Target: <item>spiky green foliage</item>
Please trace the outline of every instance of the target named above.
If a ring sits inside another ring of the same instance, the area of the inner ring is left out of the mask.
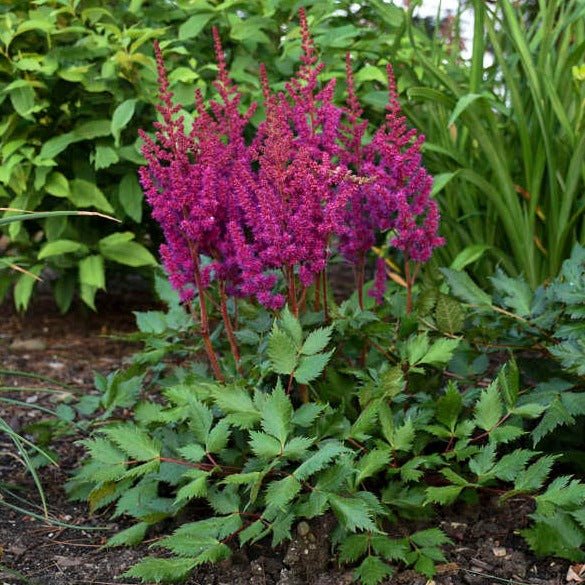
[[[573,476],[554,476],[560,453],[545,451],[548,436],[567,426],[576,429],[577,417],[585,412],[585,401],[577,379],[558,369],[535,385],[532,364],[523,357],[535,344],[538,357],[548,369],[555,357],[542,352],[543,342],[554,343],[554,315],[561,315],[561,328],[580,319],[579,295],[573,297],[569,279],[580,277],[578,255],[570,260],[559,278],[529,299],[524,281],[496,274],[493,295],[486,294],[464,273],[452,268],[438,289],[429,282],[415,299],[416,314],[404,315],[404,297],[396,286],[389,303],[375,312],[360,308],[356,298],[332,307],[329,323],[322,313],[307,313],[298,319],[286,309],[275,317],[244,304],[240,307],[239,326],[248,341],[242,356],[245,380],[235,372],[225,383],[211,381],[199,363],[186,368],[152,366],[138,355],[129,375],[121,372],[100,383],[104,394],[115,398],[101,403],[113,414],[117,408],[134,408],[134,417],[124,423],[101,420],[95,435],[84,442],[89,459],[68,485],[72,496],[89,501],[93,510],[112,505],[116,514],[134,517],[136,524],[110,540],[110,546],[130,545],[147,536],[151,526],[178,516],[192,505],[206,504],[210,516],[181,526],[155,544],[155,553],[128,573],[152,581],[180,578],[200,563],[219,561],[236,545],[246,546],[267,538],[274,546],[291,537],[296,523],[330,513],[336,518],[335,540],[340,562],[353,565],[358,581],[375,584],[384,580],[398,565],[409,566],[431,578],[449,540],[432,523],[400,540],[386,533],[389,523],[432,517],[437,508],[471,500],[473,492],[501,493],[502,499],[531,499],[535,504],[530,526],[522,531],[533,551],[579,560],[585,539],[585,486]],[[159,376],[154,387],[161,390],[156,399],[141,399],[137,388],[153,370]],[[307,396],[302,364],[313,357],[321,360],[310,376]],[[513,349],[512,342],[523,351],[509,358],[500,347]],[[487,374],[491,356],[500,367]],[[169,327],[161,336],[180,335]],[[151,340],[162,340],[160,333],[149,333]]]

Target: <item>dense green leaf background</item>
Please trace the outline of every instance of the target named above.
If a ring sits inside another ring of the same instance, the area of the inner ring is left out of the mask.
[[[462,59],[457,10],[449,27],[418,19],[387,1],[311,0],[163,0],[119,2],[103,0],[17,0],[0,6],[0,207],[33,210],[95,210],[116,216],[121,226],[95,217],[58,217],[4,227],[0,251],[29,269],[50,268],[42,273],[52,281],[56,301],[64,312],[76,294],[92,307],[96,292],[107,287],[113,269],[140,270],[150,275],[160,235],[149,219],[135,172],[142,161],[136,130],[151,129],[156,116],[156,70],[151,49],[154,38],[161,42],[173,92],[190,120],[195,87],[210,97],[215,69],[210,27],[218,26],[232,73],[247,102],[259,98],[258,64],[264,61],[275,89],[294,72],[300,51],[297,11],[304,5],[320,55],[327,66],[322,79],[339,78],[338,91],[342,99],[345,52],[351,51],[359,96],[372,126],[381,120],[386,99],[385,63],[393,63],[403,105],[413,124],[427,137],[424,158],[435,178],[434,194],[441,204],[447,246],[436,254],[440,263],[458,270],[466,266],[484,285],[498,263],[511,275],[524,274],[531,289],[557,273],[575,242],[584,240],[585,132],[585,82],[581,73],[585,57],[585,5],[577,0],[552,0],[538,8],[535,3],[461,1],[459,10],[471,6],[476,16],[474,41],[466,40],[472,58]],[[16,306],[26,308],[34,291],[34,279],[0,267],[0,300],[16,281]],[[114,248],[108,238],[117,233],[129,246]]]

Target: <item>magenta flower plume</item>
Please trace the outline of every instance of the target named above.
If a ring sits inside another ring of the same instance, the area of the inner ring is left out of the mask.
[[[430,197],[432,180],[421,164],[420,149],[424,138],[409,130],[400,109],[392,69],[388,65],[389,97],[385,120],[368,144],[364,140],[368,123],[363,119],[348,55],[346,62],[348,95],[345,108],[334,104],[335,79],[322,86],[318,80],[324,65],[319,62],[303,8],[299,10],[302,52],[300,68],[281,93],[271,93],[265,67],[260,69],[265,115],[250,143],[246,139],[255,105],[242,112],[240,92],[230,77],[217,29],[213,33],[218,73],[213,85],[217,96],[206,104],[200,91],[195,95],[196,117],[189,132],[185,132],[179,105],[174,104],[159,45],[155,45],[160,101],[154,137],[141,133],[147,165],[139,171],[143,189],[166,238],[160,253],[172,283],[185,302],[217,281],[221,294],[255,298],[266,307],[277,310],[287,299],[293,308],[304,293],[295,289],[309,287],[325,269],[332,253],[337,250],[363,274],[365,256],[380,231],[392,231],[392,244],[413,261],[427,261],[433,249],[443,243],[438,234],[439,216],[437,205]],[[377,300],[384,293],[381,271],[375,286]]]
[[[342,139],[343,151],[340,158],[360,175],[370,179],[353,192],[340,231],[340,250],[347,259],[359,266],[368,250],[374,244],[376,232],[392,230],[395,234],[391,244],[403,251],[408,258],[420,262],[428,260],[434,248],[443,244],[443,239],[437,235],[439,220],[438,208],[435,201],[430,199],[432,178],[422,166],[421,147],[424,141],[424,136],[417,136],[416,130],[407,128],[406,119],[401,113],[392,66],[387,66],[389,97],[385,122],[375,133],[371,143],[362,145],[366,124],[360,117],[362,112],[357,99],[352,73],[348,57],[347,62],[347,75],[348,97]]]

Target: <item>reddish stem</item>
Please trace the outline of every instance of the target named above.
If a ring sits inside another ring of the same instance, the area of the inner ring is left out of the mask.
[[[220,304],[222,317],[224,324],[231,351],[235,361],[237,371],[242,374],[241,368],[239,363],[240,361],[240,354],[232,323],[228,312],[227,303],[227,296],[225,290],[225,283],[221,282],[219,287],[220,291]]]
[[[200,318],[200,331],[204,346],[206,352],[216,379],[221,382],[225,381],[224,377],[222,373],[210,339],[209,322],[205,296],[203,288],[199,265],[199,260],[197,252],[192,247],[191,251],[194,263],[194,276],[199,296]]]

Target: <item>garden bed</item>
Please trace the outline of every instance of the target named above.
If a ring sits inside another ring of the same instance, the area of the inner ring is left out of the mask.
[[[102,549],[101,545],[119,529],[127,526],[124,519],[110,520],[108,509],[92,517],[85,506],[68,502],[62,486],[84,452],[75,442],[80,436],[63,435],[53,445],[59,457],[59,467],[45,467],[41,475],[52,520],[79,528],[59,526],[2,506],[0,514],[0,582],[15,585],[33,584],[48,585],[131,583],[133,579],[121,578],[122,573],[148,553],[148,542],[134,549]],[[132,296],[109,298],[106,305],[100,305],[100,316],[78,309],[62,318],[49,303],[39,299],[24,318],[17,316],[4,304],[3,311],[10,314],[4,320],[0,342],[2,368],[29,372],[51,377],[70,385],[74,392],[93,393],[93,370],[105,374],[121,366],[138,346],[115,338],[117,334],[134,330],[133,310],[149,306],[150,300]],[[501,506],[496,499],[485,499],[480,506],[468,507],[458,502],[440,521],[440,526],[454,543],[446,547],[447,562],[437,565],[436,585],[509,583],[536,585],[565,583],[569,562],[550,559],[535,559],[515,531],[524,526],[529,512],[525,500],[513,499]],[[216,566],[199,568],[188,580],[187,584],[291,584],[314,583],[331,585],[352,582],[351,570],[339,568],[330,552],[328,533],[331,520],[326,516],[317,522],[296,527],[294,540],[273,549],[262,544],[251,546]],[[11,445],[5,437],[0,437],[0,481],[19,486],[28,511],[43,516],[34,484],[22,465],[11,454]],[[18,392],[18,387],[45,387],[43,380],[6,378],[2,385],[15,384],[14,398],[52,408],[67,397],[67,391],[47,397],[39,391]],[[0,415],[20,433],[27,422],[46,417],[38,411],[0,403]],[[411,585],[433,583],[410,570],[396,573],[387,583]],[[420,527],[404,524],[405,534]],[[22,507],[23,503],[5,497],[5,501]],[[80,526],[108,528],[96,532]],[[189,510],[195,519],[201,510]],[[159,531],[172,530],[172,525],[165,525]]]

